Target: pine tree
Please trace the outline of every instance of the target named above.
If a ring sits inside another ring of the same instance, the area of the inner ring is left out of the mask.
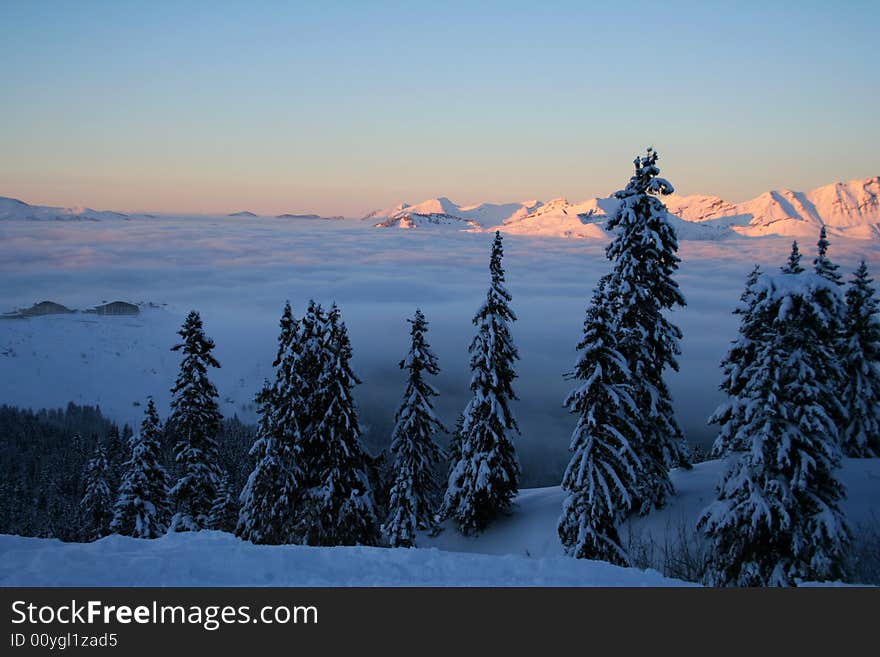
[[[229,481],[228,476],[223,476],[220,480],[217,495],[213,502],[209,516],[208,527],[213,530],[222,531],[231,533],[235,531],[239,513],[239,507],[229,486]]]
[[[124,468],[124,463],[127,459],[129,454],[129,441],[123,438],[117,425],[113,424],[110,429],[105,440],[108,467],[107,476],[108,485],[113,489],[117,489],[120,485]]]
[[[450,435],[446,448],[444,452],[447,463],[447,468],[446,479],[448,482],[449,477],[456,466],[461,456],[461,445],[463,438],[463,430],[465,418],[464,413],[460,413],[457,418],[455,425]]]
[[[839,266],[830,261],[827,256],[827,253],[830,243],[827,239],[826,227],[823,225],[820,230],[820,236],[817,244],[818,250],[817,256],[814,260],[814,268],[816,273],[833,283],[839,285],[843,284],[842,277],[838,272]]]
[[[277,353],[273,366],[275,370],[275,381],[273,385],[267,381],[257,397],[259,420],[257,437],[249,455],[256,457],[256,463],[240,496],[241,506],[236,531],[237,535],[254,543],[281,544],[293,541],[296,521],[295,507],[302,475],[296,457],[299,429],[297,410],[299,403],[295,374],[299,336],[299,325],[293,317],[289,302],[283,310]]]
[[[616,350],[627,360],[633,387],[632,395],[639,409],[639,424],[633,448],[641,462],[632,509],[642,514],[661,507],[674,491],[668,469],[685,461],[683,433],[675,418],[670,393],[663,376],[665,369],[678,370],[677,356],[680,352],[681,331],[665,317],[664,312],[687,304],[673,277],[679,263],[677,238],[666,209],[659,197],[675,191],[669,182],[659,176],[657,152],[649,148],[645,157],[635,158],[635,172],[626,188],[614,194],[621,203],[606,225],[616,234],[606,253],[613,264],[607,288],[615,294],[608,299],[615,311]]]
[[[396,415],[396,423],[392,433],[391,451],[394,456],[394,482],[391,489],[388,516],[381,530],[392,547],[413,547],[417,530],[427,530],[434,527],[438,485],[435,474],[435,466],[440,460],[440,449],[433,439],[434,433],[445,430],[434,412],[431,397],[439,395],[436,389],[425,380],[425,374],[435,376],[440,372],[436,357],[425,338],[429,324],[420,310],[416,310],[413,319],[407,320],[411,325],[411,346],[406,358],[398,366],[408,371],[408,379],[403,402]]]
[[[108,465],[105,447],[99,443],[96,448],[93,456],[87,464],[84,475],[85,491],[80,503],[81,525],[81,535],[84,541],[90,542],[106,536],[109,532],[109,527],[113,514],[113,506],[111,490],[107,480],[108,474]]]
[[[848,457],[880,457],[880,321],[875,291],[865,262],[861,261],[846,291],[846,312],[843,331],[842,348],[843,383],[841,397],[846,419],[842,433],[843,449]]]
[[[742,422],[742,415],[745,409],[740,398],[741,393],[747,381],[744,375],[746,367],[755,359],[756,341],[760,336],[755,332],[761,327],[753,316],[754,309],[759,300],[755,293],[755,287],[761,273],[759,265],[755,265],[747,278],[745,289],[740,298],[740,303],[733,312],[741,317],[739,335],[732,345],[721,364],[723,375],[722,381],[719,387],[727,396],[726,400],[717,408],[709,419],[709,423],[720,425],[720,431],[712,447],[711,455],[717,459],[729,453],[746,449],[746,440],[742,437],[736,438]]]
[[[638,406],[631,395],[632,387],[627,360],[616,350],[614,314],[606,287],[610,279],[606,275],[597,286],[584,326],[584,336],[578,347],[582,354],[571,377],[582,382],[565,400],[565,406],[578,415],[578,422],[572,435],[570,449],[572,456],[563,478],[562,487],[566,494],[557,531],[568,555],[580,558],[603,560],[625,566],[631,563],[618,535],[617,526],[629,511],[633,502],[639,463],[630,443],[638,436]]]
[[[304,496],[299,530],[306,544],[323,546],[344,545],[375,545],[378,541],[378,526],[367,469],[367,459],[360,442],[360,430],[353,394],[353,387],[360,382],[351,369],[352,347],[338,307],[334,304],[328,314],[321,333],[318,375],[310,392],[303,402],[310,420],[307,431],[301,438],[301,462],[311,485]],[[320,319],[322,312],[318,306],[313,314],[315,319]]]
[[[321,305],[311,300],[300,323],[300,330],[295,342],[296,358],[291,379],[292,383],[291,393],[296,400],[294,410],[299,428],[299,435],[297,439],[297,455],[302,467],[305,487],[309,488],[317,484],[319,474],[316,469],[323,449],[316,427],[323,416],[324,411],[318,391],[319,380],[327,366],[329,332],[327,315]]]
[[[794,585],[801,579],[818,580],[836,579],[843,576],[843,560],[850,537],[838,504],[845,492],[833,475],[840,462],[837,429],[832,419],[836,396],[829,382],[836,381],[839,367],[835,352],[825,337],[829,321],[824,309],[841,312],[841,301],[837,286],[816,274],[789,274],[760,277],[753,290],[759,300],[751,313],[757,342],[753,359],[742,374],[745,383],[739,395],[744,409],[738,437],[748,448],[734,459],[718,488],[718,499],[704,511],[697,525],[708,536],[712,557],[707,579],[710,584],[747,586]]]
[[[388,449],[382,449],[379,454],[374,456],[365,451],[368,478],[372,493],[376,518],[387,518],[390,499],[391,487],[391,470],[393,465],[389,458]]]
[[[139,434],[132,437],[130,455],[124,466],[122,482],[114,509],[113,519],[110,528],[111,532],[146,539],[157,538],[166,532],[170,516],[169,497],[170,484],[168,474],[160,462],[161,423],[154,402],[149,399]]]
[[[292,542],[306,544],[316,541],[320,522],[318,514],[320,505],[313,493],[321,484],[321,466],[324,448],[317,426],[324,413],[318,393],[319,380],[327,366],[328,318],[322,306],[311,299],[301,320],[295,343],[296,358],[291,379],[295,400],[294,410],[298,427],[294,448],[299,470],[298,502],[294,509],[294,521],[291,533]]]
[[[804,272],[804,269],[800,263],[801,257],[799,250],[797,241],[793,241],[789,258],[787,264],[781,268],[782,272],[788,274],[799,274]]]
[[[211,507],[217,496],[220,477],[216,436],[220,430],[221,416],[216,399],[219,393],[208,377],[208,367],[220,368],[219,364],[213,355],[214,342],[205,336],[201,319],[197,311],[191,311],[179,332],[183,342],[172,347],[173,351],[182,351],[183,357],[175,386],[171,390],[173,397],[169,424],[176,438],[175,457],[181,476],[170,492],[177,511],[171,521],[171,529],[175,531],[198,531],[208,527]]]
[[[844,313],[840,312],[840,307],[837,303],[837,299],[832,295],[819,295],[815,301],[823,305],[823,315],[827,320],[828,324],[824,328],[822,336],[837,355],[838,360],[843,361],[845,348],[843,343],[844,323]],[[817,245],[817,257],[813,260],[815,273],[836,286],[842,286],[842,279],[838,271],[839,267],[828,259],[827,252],[830,245],[827,237],[824,224],[820,231],[820,236]],[[847,423],[843,404],[836,404],[831,408],[832,419],[840,431]],[[842,390],[846,382],[842,379],[836,381],[829,378],[828,386],[836,392]]]
[[[507,511],[517,491],[520,468],[515,448],[507,432],[519,430],[509,407],[510,401],[518,399],[511,388],[515,377],[514,362],[519,356],[510,333],[509,324],[517,318],[509,306],[512,297],[505,287],[505,273],[502,266],[503,248],[500,232],[496,232],[490,258],[491,281],[486,300],[473,319],[477,332],[469,348],[472,375],[470,386],[473,395],[465,410],[459,449],[460,455],[450,474],[441,512],[442,517],[453,518],[463,534],[472,534],[482,531],[499,514]]]

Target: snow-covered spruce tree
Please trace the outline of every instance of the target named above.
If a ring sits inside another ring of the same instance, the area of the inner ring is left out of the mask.
[[[172,410],[168,423],[173,434],[176,438],[175,457],[181,476],[171,490],[171,496],[176,512],[172,519],[170,528],[175,531],[198,531],[208,527],[211,507],[217,496],[220,476],[216,436],[220,428],[221,416],[216,399],[219,393],[208,377],[208,367],[220,368],[212,353],[215,343],[204,335],[202,321],[198,312],[191,310],[179,332],[182,342],[172,347],[173,351],[182,351],[183,357],[175,385],[171,390],[173,397],[171,404]]]
[[[93,457],[88,461],[84,474],[84,494],[80,501],[81,526],[81,536],[84,541],[90,542],[106,536],[109,532],[109,527],[113,514],[113,504],[111,490],[107,480],[108,476],[108,463],[105,449],[103,445],[99,443],[96,448]]]
[[[744,377],[745,369],[754,359],[758,334],[762,324],[754,321],[753,313],[755,306],[759,300],[755,293],[755,286],[761,273],[759,265],[755,265],[747,277],[744,291],[740,297],[740,303],[732,313],[740,316],[739,336],[732,344],[721,364],[723,376],[719,387],[727,396],[710,417],[708,423],[719,425],[720,430],[711,450],[711,455],[717,459],[731,452],[744,450],[747,446],[743,441],[735,439],[742,422],[743,405],[740,394],[747,381]]]
[[[275,371],[274,385],[267,381],[257,397],[259,419],[257,436],[249,454],[255,458],[255,465],[240,496],[241,506],[235,534],[246,540],[262,544],[279,544],[293,542],[296,519],[295,507],[300,485],[301,474],[295,457],[299,427],[296,407],[299,401],[295,378],[299,325],[294,318],[288,302],[281,316],[277,354],[273,364]]]
[[[832,297],[825,295],[816,299],[818,303],[833,303],[823,307],[823,314],[828,317],[829,323],[825,334],[829,344],[837,353],[838,359],[842,361],[844,354],[843,336],[844,330],[844,315],[839,312],[840,306],[832,302]],[[817,255],[813,262],[815,273],[836,286],[843,286],[842,278],[838,272],[839,267],[828,259],[827,253],[830,244],[827,238],[825,226],[823,225],[820,231],[820,236],[817,245]],[[844,404],[836,404],[831,410],[833,414],[832,418],[839,431],[847,425]],[[829,380],[828,385],[838,392],[843,389],[846,382],[842,380],[835,381]]]
[[[132,437],[130,457],[124,464],[122,480],[114,509],[113,519],[110,528],[111,532],[146,539],[156,538],[166,533],[170,516],[169,493],[170,479],[160,459],[161,423],[154,402],[149,399],[139,433]]]
[[[125,462],[129,456],[130,450],[128,439],[123,437],[118,427],[114,424],[107,434],[105,442],[105,452],[107,456],[107,462],[108,466],[107,475],[107,481],[111,489],[118,489],[121,482]],[[129,427],[126,424],[125,431],[128,432]]]
[[[439,395],[437,391],[425,378],[425,374],[435,376],[440,372],[437,359],[425,337],[429,325],[421,310],[416,310],[414,317],[407,320],[411,325],[411,347],[406,357],[398,366],[408,371],[408,380],[402,403],[396,415],[396,423],[392,432],[391,451],[394,457],[393,468],[393,482],[386,521],[382,526],[382,532],[391,547],[413,547],[417,530],[427,530],[434,527],[438,490],[435,468],[441,457],[441,452],[433,437],[439,431],[444,431],[444,427],[435,414],[431,397]]]
[[[510,401],[518,399],[511,388],[515,376],[514,363],[518,354],[510,333],[509,324],[517,318],[509,306],[512,297],[504,285],[505,275],[502,265],[503,250],[500,232],[496,232],[491,251],[490,264],[491,281],[486,300],[473,319],[477,332],[469,348],[472,375],[470,386],[472,397],[465,409],[460,441],[457,446],[459,456],[450,473],[441,513],[444,518],[453,518],[462,534],[472,534],[484,530],[496,516],[506,511],[517,492],[520,467],[509,431],[518,431],[517,423],[509,408]]]
[[[317,474],[311,466],[318,463],[322,447],[313,428],[323,416],[323,409],[319,407],[320,398],[317,393],[319,380],[327,364],[327,346],[329,335],[327,314],[321,305],[311,300],[301,321],[295,344],[296,357],[291,378],[296,400],[294,407],[300,434],[297,440],[298,454],[307,488],[315,483]]]
[[[841,401],[845,409],[844,416],[846,420],[842,433],[842,444],[846,455],[853,457],[880,457],[880,320],[875,292],[866,264],[863,260],[853,275],[846,292],[846,312],[843,331],[842,348],[843,385],[841,395]]]
[[[607,295],[608,275],[599,282],[584,324],[584,337],[578,346],[581,356],[571,377],[581,382],[566,398],[565,405],[579,417],[571,439],[570,449],[572,456],[563,478],[562,487],[566,494],[557,532],[566,551],[572,557],[602,560],[625,566],[630,564],[629,558],[619,539],[617,526],[631,508],[639,463],[630,443],[637,437],[637,406],[631,395],[632,388],[628,363],[616,349],[614,312]]]
[[[446,480],[448,481],[449,476],[460,458],[461,454],[461,443],[463,439],[464,414],[460,413],[456,419],[455,426],[449,435],[449,439],[444,453],[447,464]]]
[[[369,478],[367,459],[360,441],[360,430],[353,394],[353,387],[360,382],[352,371],[350,363],[352,352],[350,341],[338,307],[334,304],[326,316],[321,344],[320,368],[314,387],[303,404],[308,410],[310,423],[300,442],[306,448],[299,453],[303,469],[311,479],[300,506],[302,510],[299,530],[305,544],[322,546],[345,545],[376,545],[379,537],[378,526]],[[315,313],[317,319],[323,314],[318,306]]]
[[[782,273],[793,274],[799,274],[804,272],[804,269],[800,262],[801,258],[797,241],[792,241],[791,251],[787,263],[781,269]]]
[[[229,481],[227,476],[223,476],[218,486],[218,492],[210,511],[208,525],[210,529],[232,533],[235,530],[239,513],[239,507],[229,486]]]
[[[838,271],[839,266],[831,261],[827,256],[827,253],[830,243],[827,239],[826,227],[823,225],[820,230],[820,236],[817,244],[818,250],[817,256],[814,260],[814,268],[816,273],[833,283],[839,285],[843,285],[842,278]]]
[[[826,314],[827,307],[840,314],[842,302],[837,286],[815,273],[761,275],[753,289],[758,300],[751,314],[756,342],[753,360],[745,366],[740,399],[743,407],[741,425],[735,438],[747,447],[735,458],[718,487],[718,499],[703,512],[697,524],[708,538],[712,558],[706,581],[714,585],[752,586],[793,585],[800,580],[828,580],[842,578],[845,553],[849,543],[849,533],[838,505],[845,491],[833,474],[840,461],[837,428],[832,420],[836,394],[829,382],[838,381],[839,363],[826,335],[833,321]]]
[[[627,361],[633,388],[632,395],[639,409],[636,439],[632,445],[640,464],[632,510],[643,514],[664,505],[673,488],[668,469],[686,461],[683,433],[675,419],[670,392],[664,379],[665,368],[678,369],[679,342],[682,336],[680,329],[668,320],[664,312],[687,304],[673,276],[679,264],[677,236],[659,196],[671,194],[674,190],[669,182],[659,176],[657,152],[649,148],[645,156],[634,159],[635,172],[625,189],[614,193],[620,204],[606,226],[614,232],[614,238],[606,252],[613,265],[607,286],[610,304],[616,309],[612,328],[616,336],[616,349]]]
[[[294,521],[291,531],[291,542],[307,544],[315,532],[310,529],[319,525],[320,519],[316,516],[318,505],[310,493],[320,485],[320,467],[323,449],[316,427],[323,414],[317,392],[319,380],[326,366],[328,332],[327,327],[328,317],[321,304],[310,299],[305,313],[299,323],[299,329],[294,348],[296,355],[291,378],[295,401],[294,409],[298,430],[294,446],[296,459],[299,469],[298,502],[294,507]]]

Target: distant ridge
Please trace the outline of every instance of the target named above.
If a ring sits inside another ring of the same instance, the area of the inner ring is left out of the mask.
[[[18,199],[6,197],[0,197],[0,220],[62,221],[93,220],[91,221],[129,219],[128,215],[118,212],[94,210],[90,208],[80,207],[73,207],[67,208],[30,205]]]
[[[814,237],[823,224],[831,236],[880,240],[880,176],[833,183],[805,192],[784,189],[768,191],[751,200],[735,203],[710,195],[672,195],[663,198],[680,238],[687,240],[713,240],[775,235],[797,237]],[[563,198],[546,201],[532,200],[508,203],[482,203],[460,206],[446,197],[432,198],[415,205],[402,203],[390,208],[371,212],[363,218],[377,228],[466,230],[471,232],[500,231],[515,234],[587,239],[609,239],[604,225],[617,208],[618,200],[611,196],[573,203]],[[94,221],[145,218],[153,215],[134,215],[76,207],[66,208],[30,205],[16,198],[0,197],[0,220],[59,221],[84,220]],[[286,214],[276,215],[280,219],[307,220],[342,220],[340,216],[326,217],[315,214]],[[242,211],[227,215],[231,217],[258,217],[254,212]]]
[[[769,191],[749,201],[732,203],[718,197],[702,195],[674,196],[663,197],[681,239],[711,240],[772,235],[812,238],[824,224],[830,234],[860,239],[880,239],[880,176],[829,184],[807,192],[798,192],[786,189]],[[612,196],[573,203],[561,198],[546,202],[536,201],[502,204],[457,205],[444,196],[413,205],[403,203],[390,209],[371,212],[364,218],[380,228],[415,228],[441,225],[474,231],[500,231],[517,234],[589,239],[608,239],[604,224],[617,208],[618,201]]]

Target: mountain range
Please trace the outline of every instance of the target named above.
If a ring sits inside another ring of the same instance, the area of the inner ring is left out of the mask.
[[[681,239],[722,239],[740,236],[751,237],[777,235],[801,237],[814,236],[823,224],[832,235],[863,239],[880,238],[880,176],[830,184],[807,192],[799,192],[786,189],[769,191],[745,202],[734,203],[715,196],[699,195],[672,195],[662,198]],[[392,208],[371,212],[364,218],[380,228],[410,228],[444,226],[471,231],[500,231],[519,234],[592,239],[608,239],[605,223],[618,207],[618,200],[611,196],[572,203],[562,197],[546,202],[533,200],[516,203],[497,204],[487,203],[460,206],[444,197],[428,200],[415,205],[403,203]]]
[[[824,224],[830,235],[861,239],[880,239],[880,176],[834,183],[805,192],[784,189],[768,191],[753,199],[738,203],[707,195],[671,195],[662,197],[681,240],[708,240],[775,235],[798,237],[813,237]],[[531,200],[509,203],[486,203],[459,205],[444,197],[430,199],[415,205],[405,203],[370,213],[363,218],[377,228],[436,228],[479,232],[500,231],[515,234],[587,239],[609,239],[605,224],[620,203],[613,195],[574,203],[562,198],[547,201]],[[30,205],[17,199],[0,197],[0,220],[117,220],[134,218],[122,213],[78,207],[67,208]],[[314,219],[319,215],[298,215],[286,214],[277,218]],[[240,212],[229,216],[254,217],[253,213]]]

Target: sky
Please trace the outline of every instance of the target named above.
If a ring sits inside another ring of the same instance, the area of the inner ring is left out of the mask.
[[[880,11],[878,2],[451,2],[167,2],[2,0],[0,52],[0,194],[34,203],[132,211],[185,212],[309,212],[360,217],[370,210],[443,195],[459,203],[605,196],[627,183],[633,157],[650,144],[659,150],[663,172],[682,193],[707,193],[738,202],[777,187],[805,190],[834,181],[877,175],[878,43],[876,32]]]

